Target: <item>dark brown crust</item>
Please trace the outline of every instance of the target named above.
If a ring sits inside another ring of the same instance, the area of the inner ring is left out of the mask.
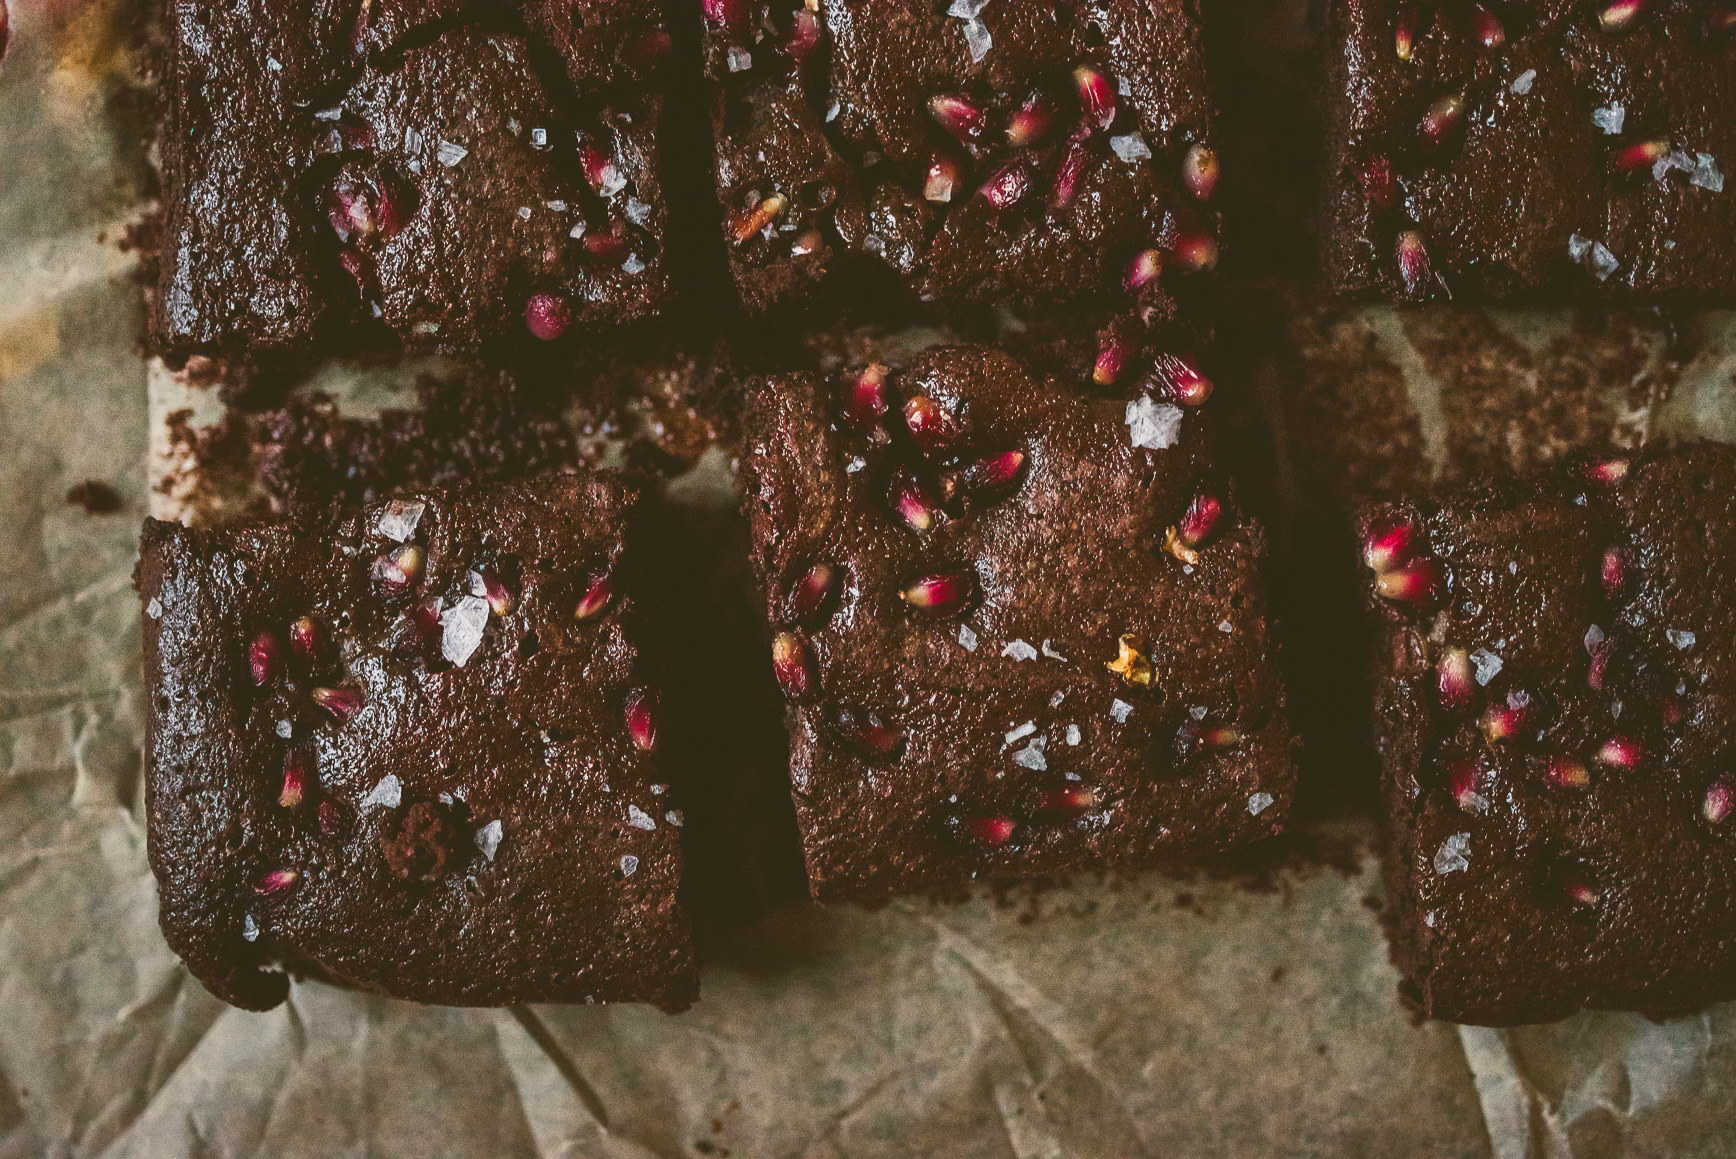
[[[744,503],[771,620],[791,624],[787,592],[814,562],[830,562],[842,572],[838,606],[803,635],[815,657],[822,694],[791,709],[792,781],[815,896],[872,896],[998,878],[1184,860],[1279,832],[1294,792],[1290,746],[1257,569],[1262,533],[1234,509],[1189,572],[1161,548],[1166,533],[1213,471],[1210,421],[1189,413],[1174,448],[1153,452],[1131,446],[1124,399],[1082,395],[1059,379],[1038,380],[1017,360],[988,348],[961,347],[925,352],[896,378],[897,391],[931,397],[963,423],[965,457],[1016,449],[1028,455],[1025,472],[1011,493],[967,505],[924,537],[906,528],[888,507],[888,486],[899,469],[924,468],[901,432],[889,442],[838,422],[836,383],[796,374],[763,384],[751,398],[741,463]],[[959,622],[914,618],[899,593],[920,575],[957,569],[972,573],[978,594],[963,621],[976,635],[974,651],[959,641]],[[873,715],[908,736],[901,755],[866,757],[844,740],[842,711]],[[1131,685],[1107,670],[1123,633],[1144,637],[1156,675],[1149,687]],[[1056,819],[1035,817],[1031,797],[1070,785],[1095,790],[1103,807]],[[1232,749],[1202,756],[1180,753],[1199,706],[1207,724],[1234,724],[1246,738]],[[955,823],[975,814],[1007,816],[1020,825],[1011,842],[987,849],[960,838]],[[1041,737],[1047,770],[1033,770],[1016,758]],[[1017,640],[1040,653],[1028,661],[1002,654]],[[1123,724],[1110,711],[1118,698],[1131,707]],[[1256,792],[1274,799],[1256,814],[1249,807]],[[1065,741],[1070,723],[1081,729],[1077,747]],[[1036,732],[1005,740],[1029,720]]]
[[[682,860],[663,785],[623,728],[623,705],[638,683],[632,600],[621,595],[600,618],[577,624],[572,608],[595,568],[621,566],[623,530],[640,494],[616,475],[561,476],[487,489],[430,492],[413,541],[426,547],[426,569],[413,595],[392,596],[372,577],[376,559],[398,545],[375,530],[378,509],[334,509],[297,520],[200,531],[148,520],[136,580],[142,599],[148,711],[146,807],[149,857],[160,886],[160,922],[169,944],[213,993],[243,1008],[266,1009],[285,998],[284,967],[400,998],[459,1006],[539,1001],[646,1001],[674,1011],[690,1004],[698,990],[685,922],[675,898]],[[491,614],[480,648],[459,668],[442,659],[438,626],[428,638],[406,633],[408,611],[438,597],[448,607],[467,590],[466,571],[492,562],[511,578],[518,603],[504,615]],[[249,642],[266,629],[283,639],[288,666],[256,690],[249,669]],[[302,614],[316,616],[333,642],[312,666],[289,652],[286,627]],[[341,724],[311,700],[313,685],[362,689],[363,706]],[[308,784],[299,806],[279,803],[287,753],[306,762]],[[366,803],[388,773],[402,785],[399,806]],[[301,875],[288,888],[261,894],[265,874],[287,868]],[[504,830],[491,860],[474,836],[495,819]],[[622,856],[638,858],[632,876],[622,876]]]
[[[1701,811],[1709,785],[1736,769],[1736,730],[1730,710],[1736,675],[1736,449],[1701,444],[1635,460],[1624,482],[1610,489],[1567,471],[1533,482],[1474,488],[1436,500],[1373,508],[1362,526],[1394,512],[1414,521],[1451,572],[1453,600],[1439,620],[1376,609],[1385,627],[1378,670],[1377,725],[1382,750],[1389,906],[1396,912],[1394,960],[1404,974],[1406,998],[1425,1016],[1494,1026],[1551,1021],[1588,1007],[1670,1016],[1736,996],[1735,821],[1710,824]],[[1453,717],[1435,704],[1434,667],[1442,648],[1487,649],[1503,662],[1480,696],[1501,704],[1517,688],[1544,706],[1534,729],[1505,744],[1486,741],[1475,713]],[[1539,776],[1539,761],[1557,752],[1578,756],[1592,774],[1585,788],[1558,787]],[[1446,785],[1448,763],[1475,761],[1483,806],[1461,807]],[[1642,757],[1631,773],[1601,766],[1593,756],[1613,735],[1637,741]],[[1599,578],[1603,554],[1612,545],[1625,553],[1627,578],[1612,599]],[[1587,631],[1595,623],[1609,652],[1602,690],[1591,688]],[[1453,834],[1468,834],[1467,867],[1438,873],[1433,859]],[[1568,873],[1581,875],[1599,896],[1595,904],[1575,904],[1564,890]]]
[[[1658,0],[1625,34],[1602,31],[1596,4],[1499,5],[1507,38],[1501,48],[1482,48],[1464,25],[1469,5],[1425,17],[1435,7],[1392,0],[1336,0],[1327,6],[1328,118],[1324,259],[1328,285],[1335,293],[1410,301],[1590,296],[1699,299],[1736,296],[1736,185],[1721,193],[1694,186],[1680,169],[1656,181],[1649,165],[1632,174],[1614,171],[1611,156],[1618,148],[1665,137],[1690,156],[1704,152],[1736,177],[1736,37],[1707,34],[1702,0]],[[1467,99],[1464,145],[1427,157],[1417,149],[1417,124],[1432,101],[1457,92]],[[1389,158],[1401,174],[1400,204],[1388,213],[1372,210],[1355,173],[1367,151]],[[1421,230],[1436,274],[1411,287],[1399,277],[1393,240],[1404,227]],[[1598,280],[1589,257],[1570,258],[1569,241],[1575,234],[1604,246],[1622,263],[1606,280]],[[1395,21],[1406,11],[1425,14],[1411,62],[1400,61],[1395,45]],[[1626,112],[1621,134],[1607,134],[1593,122],[1593,110],[1619,106]],[[1534,73],[1524,93],[1512,88],[1528,71]]]

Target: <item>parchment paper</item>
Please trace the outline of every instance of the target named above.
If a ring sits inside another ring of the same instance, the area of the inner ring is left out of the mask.
[[[1632,1016],[1590,1014],[1554,1026],[1504,1032],[1410,1025],[1400,1008],[1372,900],[1380,892],[1365,819],[1317,823],[1314,841],[1364,852],[1354,870],[1313,862],[1275,871],[1265,891],[1232,879],[1087,881],[1029,896],[941,905],[913,898],[873,911],[779,899],[705,935],[701,1004],[678,1018],[635,1007],[434,1010],[301,983],[278,1011],[251,1015],[222,1006],[189,978],[159,938],[140,818],[141,687],[131,569],[139,522],[153,501],[147,366],[136,351],[141,296],[116,241],[149,195],[129,93],[125,7],[13,0],[13,47],[0,78],[0,1159],[35,1155],[1110,1156],[1200,1155],[1713,1156],[1736,1153],[1736,1010],[1727,1007],[1658,1027]],[[1670,421],[1731,436],[1731,344],[1721,337],[1694,355],[1702,369],[1670,388]],[[729,519],[723,462],[716,457],[672,490],[706,519]],[[90,515],[63,496],[87,478],[112,483],[124,501],[118,514]],[[1414,371],[1403,326],[1378,312],[1349,320],[1379,330],[1384,354]],[[1406,374],[1406,396],[1423,412],[1441,388]],[[1422,444],[1447,447],[1437,407]]]

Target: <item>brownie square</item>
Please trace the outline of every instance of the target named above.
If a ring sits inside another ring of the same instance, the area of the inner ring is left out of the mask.
[[[1328,7],[1329,108],[1324,237],[1326,276],[1333,291],[1409,303],[1443,298],[1722,297],[1736,293],[1736,189],[1726,193],[1724,172],[1736,163],[1736,23],[1726,6],[1695,0],[1586,4],[1497,2],[1439,7],[1393,0],[1342,0]]]
[[[1736,996],[1736,597],[1736,449],[1704,443],[1635,460],[1591,463],[1571,472],[1371,509],[1363,523],[1383,637],[1376,687],[1394,952],[1407,1000],[1425,1017],[1499,1026],[1559,1019],[1583,1007],[1634,1010],[1661,1017]]]
[[[750,313],[812,295],[841,271],[876,272],[923,299],[955,304],[1000,299],[1050,301],[1116,290],[1136,255],[1158,246],[1173,270],[1215,265],[1217,217],[1210,207],[1219,172],[1201,28],[1193,7],[1180,0],[1118,0],[1063,6],[1041,0],[956,0],[950,7],[932,0],[705,0],[705,55],[717,149],[717,186],[736,287]]]
[[[678,901],[681,820],[650,758],[657,731],[656,694],[640,676],[624,537],[640,491],[619,477],[599,472],[488,488],[430,491],[359,509],[334,508],[299,519],[206,530],[149,520],[138,567],[149,699],[146,786],[149,857],[160,887],[160,924],[170,945],[213,993],[242,1008],[269,1009],[287,996],[286,971],[415,1001],[472,1006],[549,1001],[646,1001],[672,1011],[688,1006],[698,990],[686,925]]]
[[[868,897],[969,882],[1193,859],[1279,832],[1294,792],[1290,745],[1257,564],[1264,540],[1213,470],[1211,423],[1201,413],[1140,393],[1116,397],[1082,394],[1060,378],[1040,379],[1014,357],[987,347],[952,347],[921,354],[899,372],[874,364],[833,380],[800,373],[759,384],[750,400],[740,467],[745,507],[774,634],[773,667],[790,704],[791,775],[812,892],[817,898]]]
[[[360,5],[304,0],[273,4],[167,0],[168,45],[163,82],[164,230],[153,320],[155,342],[166,355],[302,348],[349,327],[382,325],[410,346],[468,350],[502,336],[555,337],[572,327],[625,323],[655,315],[668,295],[662,253],[667,215],[659,174],[660,67],[670,42],[660,6],[627,0],[479,5],[440,0],[376,0]]]

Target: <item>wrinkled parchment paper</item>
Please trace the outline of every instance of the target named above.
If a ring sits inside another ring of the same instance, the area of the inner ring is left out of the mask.
[[[141,296],[116,239],[143,210],[147,174],[123,81],[126,13],[119,5],[13,0],[13,49],[0,68],[0,971],[0,1158],[49,1155],[1021,1156],[1291,1155],[1718,1156],[1736,1152],[1736,1007],[1660,1025],[1607,1013],[1510,1032],[1411,1025],[1401,1011],[1372,901],[1380,889],[1372,855],[1344,873],[1318,864],[1280,871],[1265,891],[1224,880],[1081,882],[1032,897],[942,905],[911,899],[874,911],[783,901],[706,940],[701,1004],[678,1018],[635,1007],[432,1010],[307,983],[267,1015],[227,1009],[192,981],[159,938],[140,813],[142,711],[132,559],[154,484],[147,367],[136,351]],[[1646,419],[1733,435],[1732,351],[1726,326],[1664,402],[1646,402]],[[1338,321],[1371,328],[1402,376],[1430,448],[1445,447],[1440,398],[1395,316],[1377,310]],[[124,502],[118,514],[89,515],[63,497],[87,478],[112,483]],[[720,508],[717,463],[676,490]],[[1371,826],[1353,819],[1318,836],[1368,848]],[[1534,353],[1561,320],[1519,321]],[[1632,411],[1630,382],[1611,383],[1611,406]],[[172,401],[159,378],[158,419]]]

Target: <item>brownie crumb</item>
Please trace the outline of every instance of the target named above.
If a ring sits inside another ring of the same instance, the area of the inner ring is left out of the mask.
[[[416,802],[394,817],[380,837],[381,849],[392,872],[401,879],[435,880],[444,875],[455,860],[463,835],[451,808],[428,802]]]
[[[121,496],[110,484],[97,480],[86,480],[71,487],[67,492],[66,501],[69,505],[82,506],[88,516],[111,514],[121,510],[124,504]]]

